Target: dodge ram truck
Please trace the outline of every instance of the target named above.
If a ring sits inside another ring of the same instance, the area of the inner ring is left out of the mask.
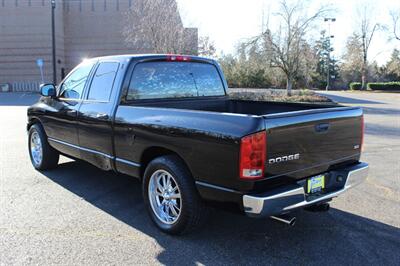
[[[195,56],[173,55],[123,55],[94,58],[85,60],[69,73],[59,85],[41,84],[41,97],[37,103],[28,108],[28,143],[31,162],[36,170],[46,170],[57,167],[60,155],[88,162],[101,169],[129,175],[141,181],[145,206],[152,220],[159,229],[170,234],[181,234],[196,228],[203,223],[211,206],[234,210],[252,217],[269,217],[290,224],[295,221],[290,212],[300,208],[317,211],[328,210],[331,199],[366,180],[368,172],[368,165],[360,161],[364,131],[363,109],[332,104],[317,104],[266,102],[232,99],[227,94],[227,83],[219,66],[214,60]]]

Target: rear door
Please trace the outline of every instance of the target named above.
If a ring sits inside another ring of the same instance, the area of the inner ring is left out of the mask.
[[[113,149],[112,114],[114,107],[114,96],[117,90],[116,85],[116,78],[120,63],[115,61],[101,61],[95,70],[92,81],[79,110],[78,121],[78,129],[79,143],[81,147],[81,158],[105,170],[112,169]]]
[[[318,174],[333,168],[337,165],[345,163],[351,163],[359,160],[361,149],[363,120],[361,108],[343,107],[338,108],[330,108],[284,113],[264,116],[267,130],[267,148],[266,173],[268,177],[286,176],[296,179]]]

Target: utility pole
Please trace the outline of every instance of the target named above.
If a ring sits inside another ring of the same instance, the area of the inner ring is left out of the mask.
[[[327,92],[330,88],[330,53],[332,49],[331,48],[331,38],[334,38],[334,35],[331,35],[330,30],[331,22],[335,22],[336,20],[336,18],[324,18],[324,22],[327,22],[328,24],[328,46],[327,63],[327,75],[326,79],[327,84],[326,86],[326,90]]]
[[[52,58],[53,76],[53,84],[57,84],[56,65],[56,49],[55,30],[55,10],[56,4],[55,0],[51,0],[51,14],[52,40]]]
[[[261,34],[264,34],[264,24],[265,26],[264,21],[264,3],[263,1],[262,8],[262,16],[261,21],[262,19],[261,26]]]

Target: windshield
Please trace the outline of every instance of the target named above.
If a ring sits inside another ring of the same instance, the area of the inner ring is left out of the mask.
[[[149,62],[139,63],[135,68],[130,83],[127,100],[142,99],[167,98],[197,97],[198,96],[221,96],[225,95],[223,83],[217,69],[214,65],[206,63],[186,62]]]

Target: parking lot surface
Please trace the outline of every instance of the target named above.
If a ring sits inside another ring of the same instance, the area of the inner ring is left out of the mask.
[[[255,219],[215,210],[203,230],[181,237],[172,237],[159,232],[152,224],[144,209],[139,182],[132,178],[98,170],[88,164],[63,158],[58,169],[44,172],[35,171],[31,165],[27,150],[26,119],[26,108],[39,97],[32,94],[0,93],[0,265],[55,265],[74,265],[197,264],[215,265],[222,264],[258,264],[311,265],[352,264],[399,265],[400,259],[400,94],[330,92],[328,96],[339,102],[349,105],[364,106],[366,129],[364,153],[362,159],[370,164],[370,175],[367,181],[333,201],[329,212],[319,213],[296,211],[297,223],[295,227],[289,227],[268,219]]]

